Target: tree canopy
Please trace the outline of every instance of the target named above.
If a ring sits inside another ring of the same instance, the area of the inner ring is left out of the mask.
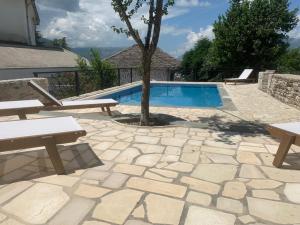
[[[219,65],[223,67],[240,68],[250,67],[259,70],[267,68],[274,68],[276,60],[285,52],[288,46],[287,42],[288,38],[287,33],[293,29],[298,24],[297,9],[289,11],[289,0],[242,0],[231,0],[230,7],[226,13],[218,18],[214,25],[213,31],[215,35],[214,46],[214,50],[219,60]]]
[[[290,10],[289,8],[290,4],[289,0],[231,0],[229,8],[224,15],[219,16],[213,26],[213,30],[215,38],[210,45],[209,49],[204,50],[207,54],[200,55],[195,53],[195,49],[199,49],[199,43],[205,49],[205,42],[200,41],[196,44],[195,48],[185,54],[183,58],[183,62],[182,66],[184,71],[191,70],[190,74],[197,72],[196,76],[197,80],[208,78],[222,74],[222,76],[233,76],[245,68],[252,68],[257,71],[265,69],[276,69],[279,58],[287,52],[288,46],[288,33],[295,28],[299,20],[297,16],[298,9]],[[203,62],[201,64],[193,62]]]

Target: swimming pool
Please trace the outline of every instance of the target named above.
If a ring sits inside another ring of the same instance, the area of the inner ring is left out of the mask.
[[[196,84],[176,83],[172,84],[168,83],[151,83],[150,102],[151,106],[181,107],[204,108],[212,108],[221,107],[223,104],[217,85],[213,84]],[[130,105],[140,105],[141,99],[142,90],[142,86],[141,85],[133,87],[106,95],[99,97],[100,99],[107,98],[112,98],[116,100],[121,104]]]

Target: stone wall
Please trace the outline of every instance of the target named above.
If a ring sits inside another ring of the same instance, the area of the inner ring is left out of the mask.
[[[287,104],[295,107],[300,109],[300,75],[282,74],[278,74],[265,72],[261,72],[259,75],[259,89],[269,94],[275,98]]]
[[[44,78],[32,78],[28,79],[24,79],[8,80],[4,80],[0,81],[0,88],[1,92],[0,97],[0,101],[6,101],[23,100],[38,99],[43,102],[47,104],[47,100],[29,86],[27,85],[28,81],[33,80],[38,84],[47,90],[48,90],[48,80]]]

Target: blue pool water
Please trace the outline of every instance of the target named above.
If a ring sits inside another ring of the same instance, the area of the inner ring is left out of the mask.
[[[217,85],[193,84],[164,84],[157,83],[151,84],[150,105],[153,106],[160,106],[183,107],[220,107],[223,105],[222,102]],[[134,105],[139,105],[141,101],[141,97],[142,87],[138,86],[130,89],[120,91],[109,95],[103,96],[100,98],[112,98],[116,100],[121,104]]]

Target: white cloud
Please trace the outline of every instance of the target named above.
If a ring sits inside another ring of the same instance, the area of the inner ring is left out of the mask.
[[[43,36],[50,39],[66,37],[69,44],[74,47],[106,46],[122,46],[132,44],[134,43],[131,38],[128,38],[124,35],[113,32],[111,28],[113,26],[127,28],[120,20],[119,16],[116,14],[111,5],[111,0],[78,0],[79,10],[73,11],[60,10],[59,7],[52,7],[51,5],[43,4],[39,5],[40,10],[55,15],[41,29]],[[134,27],[140,31],[141,37],[144,36],[147,28],[141,19],[141,15],[147,15],[147,5],[139,10],[139,13],[132,18],[132,23]],[[176,36],[188,33],[189,30],[166,25],[162,27],[162,35],[171,35]],[[169,10],[169,14],[163,18],[163,21],[186,14],[189,10],[185,8],[171,7]]]
[[[293,29],[289,34],[290,38],[293,38],[300,39],[300,22],[299,22],[297,26],[295,26],[297,27]],[[298,18],[300,20],[300,15],[299,13]]]
[[[202,7],[207,7],[211,5],[211,3],[207,1],[195,0],[176,0],[175,3],[176,6],[185,7],[193,7],[197,6]]]
[[[180,47],[176,50],[171,53],[176,56],[180,56],[186,52],[187,51],[193,48],[197,41],[204,38],[207,38],[211,40],[214,39],[213,27],[214,26],[210,25],[205,28],[200,28],[199,32],[195,32],[191,31],[187,34],[185,43]]]

